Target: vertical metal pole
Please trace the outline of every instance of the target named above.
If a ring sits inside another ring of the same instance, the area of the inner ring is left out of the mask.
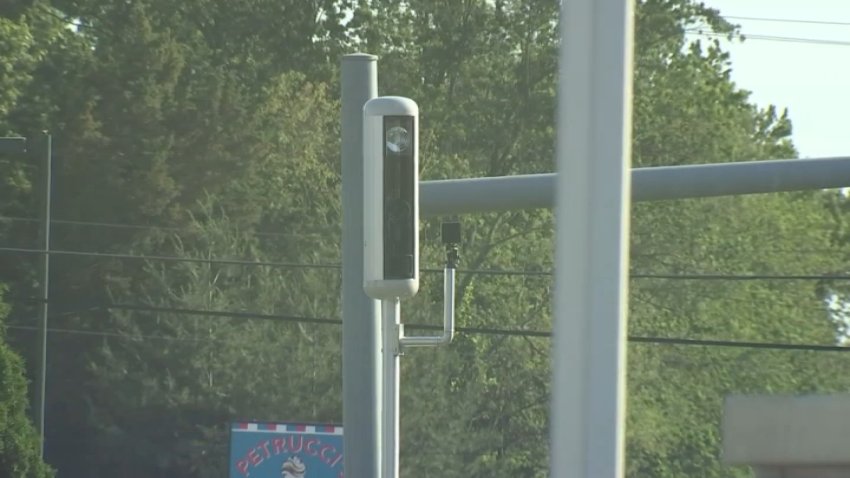
[[[377,302],[364,294],[363,287],[363,107],[368,100],[377,96],[377,57],[365,54],[344,55],[341,62],[341,133],[342,191],[343,224],[342,239],[342,306],[343,328],[342,347],[344,454],[344,467],[347,478],[380,478],[380,412],[381,399],[380,326]]]
[[[554,327],[551,474],[554,478],[618,478],[623,476],[624,442],[627,279],[630,182],[629,175],[631,128],[631,79],[633,0],[563,0],[561,12],[561,42],[558,123],[558,171],[556,195],[557,230],[556,245],[556,290]]]
[[[44,221],[43,226],[44,242],[41,308],[41,319],[39,324],[40,346],[39,374],[37,407],[38,411],[38,428],[41,441],[40,456],[44,456],[45,442],[45,413],[46,391],[47,356],[48,319],[49,309],[49,279],[51,208],[52,173],[52,135],[45,133],[45,165]]]
[[[400,303],[399,299],[382,301],[382,315],[383,395],[382,424],[382,478],[397,478],[399,474],[399,456],[400,384]]]

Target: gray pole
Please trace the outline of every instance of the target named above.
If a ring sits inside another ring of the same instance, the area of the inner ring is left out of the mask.
[[[564,0],[561,9],[560,75],[557,130],[556,247],[555,310],[553,328],[553,378],[551,408],[551,477],[556,478],[621,478],[624,471],[625,372],[628,245],[630,185],[632,17],[632,0]]]
[[[39,326],[39,332],[41,341],[40,346],[38,395],[37,406],[39,435],[41,439],[40,456],[44,456],[45,442],[45,413],[46,391],[47,357],[48,320],[49,306],[49,281],[51,204],[52,174],[52,135],[45,133],[45,166],[44,221],[43,225],[44,231],[44,243],[42,289],[41,319]]]
[[[399,342],[401,326],[400,321],[400,302],[397,298],[382,301],[382,360],[383,364],[382,441],[381,451],[382,469],[381,478],[398,478],[399,474],[400,398],[400,347]]]
[[[380,319],[378,302],[366,296],[363,290],[363,140],[363,106],[368,100],[377,96],[377,57],[365,54],[344,55],[341,64],[341,127],[342,197],[343,219],[342,244],[342,307],[343,327],[342,348],[344,453],[344,470],[348,478],[380,478],[380,424],[381,388]]]

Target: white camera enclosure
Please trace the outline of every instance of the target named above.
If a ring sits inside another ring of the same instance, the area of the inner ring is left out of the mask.
[[[417,293],[419,285],[419,210],[418,105],[409,98],[388,96],[371,99],[364,105],[363,142],[364,168],[364,291],[370,298],[382,300],[411,297]]]

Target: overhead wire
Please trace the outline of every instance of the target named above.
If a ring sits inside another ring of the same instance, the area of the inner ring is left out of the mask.
[[[147,225],[90,221],[64,220],[50,219],[51,225],[72,225],[98,227],[120,229],[132,229],[153,231],[153,230],[173,232],[195,232],[196,230],[189,226],[165,226],[152,224]],[[252,235],[264,237],[301,237],[326,236],[330,230],[337,231],[337,227],[329,228],[324,231],[294,232],[281,232],[259,231],[253,232]],[[0,215],[0,221],[19,222],[43,223],[43,219],[29,217]]]
[[[116,259],[196,263],[215,265],[262,266],[297,269],[319,269],[340,271],[342,267],[340,263],[318,263],[263,261],[216,257],[202,258],[159,255],[127,254],[52,249],[48,252],[42,249],[0,247],[0,253],[48,254]],[[833,281],[850,280],[850,274],[782,274],[706,273],[649,273],[631,272],[630,279],[730,281],[759,281],[763,280],[786,281]],[[555,274],[550,270],[473,269],[458,269],[457,274],[465,274],[499,276],[551,277]],[[422,273],[443,273],[443,268],[421,268]]]
[[[786,23],[815,24],[822,25],[845,26],[850,26],[850,22],[820,20],[802,19],[776,18],[747,16],[721,15],[722,18],[729,20],[741,20],[765,22]]]
[[[838,345],[774,342],[745,341],[712,339],[701,339],[631,335],[626,338],[630,342],[647,344],[762,349],[795,351],[838,352],[850,352],[850,347]],[[98,308],[144,312],[152,312],[165,314],[190,315],[225,318],[260,319],[276,321],[338,326],[342,324],[342,319],[256,313],[239,311],[223,311],[187,308],[151,306],[141,304],[101,303]],[[512,329],[485,327],[460,327],[455,328],[457,333],[475,335],[491,335],[532,338],[552,338],[552,332],[542,330]],[[406,329],[417,330],[441,330],[443,326],[417,323],[404,324]],[[114,333],[77,329],[61,329],[68,333],[79,331],[84,332],[88,335],[115,334]],[[124,334],[128,338],[141,338],[137,335]],[[10,325],[10,328],[22,328],[28,326]],[[158,339],[167,339],[167,336],[154,336]],[[37,298],[31,302],[40,302]]]
[[[159,340],[175,342],[227,342],[223,339],[209,339],[182,337],[175,337],[151,335],[139,334],[128,334],[113,332],[93,331],[81,329],[76,329],[48,327],[47,332],[52,333],[78,335],[108,337],[127,339]],[[9,325],[5,328],[15,330],[40,331],[40,327],[31,326],[13,325]]]
[[[147,255],[80,251],[52,249],[48,251],[39,249],[0,247],[0,252],[13,252],[31,254],[53,254],[63,256],[72,256],[93,257],[115,259],[140,260],[170,262],[176,262],[199,263],[221,265],[262,266],[283,267],[281,268],[341,269],[339,264],[263,261],[223,258],[200,258],[158,255]]]
[[[850,46],[850,41],[835,40],[785,36],[760,34],[749,34],[741,32],[740,36],[745,40],[749,39],[756,40],[810,44],[838,46]],[[716,38],[728,38],[728,34],[696,29],[687,29],[684,33],[693,35]]]
[[[74,225],[95,227],[136,229],[154,231],[160,230],[174,232],[196,232],[198,231],[190,226],[166,226],[151,224],[146,225],[142,224],[133,224],[89,221],[63,220],[51,219],[51,225]],[[253,232],[252,235],[274,237],[307,237],[320,236],[325,237],[332,231],[336,233],[340,232],[338,227],[333,226],[324,231],[314,229],[307,232],[281,232],[261,231]],[[0,214],[0,221],[42,223],[43,219],[28,217],[4,215]],[[834,250],[828,249],[808,249],[804,250],[798,249],[791,250],[771,249],[776,252],[792,252],[796,254],[821,254],[834,252]]]

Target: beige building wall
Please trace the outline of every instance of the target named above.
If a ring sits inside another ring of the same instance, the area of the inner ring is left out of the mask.
[[[830,395],[776,396],[730,396],[725,400],[722,427],[723,439],[723,461],[728,464],[753,466],[758,478],[850,478],[850,394]]]

